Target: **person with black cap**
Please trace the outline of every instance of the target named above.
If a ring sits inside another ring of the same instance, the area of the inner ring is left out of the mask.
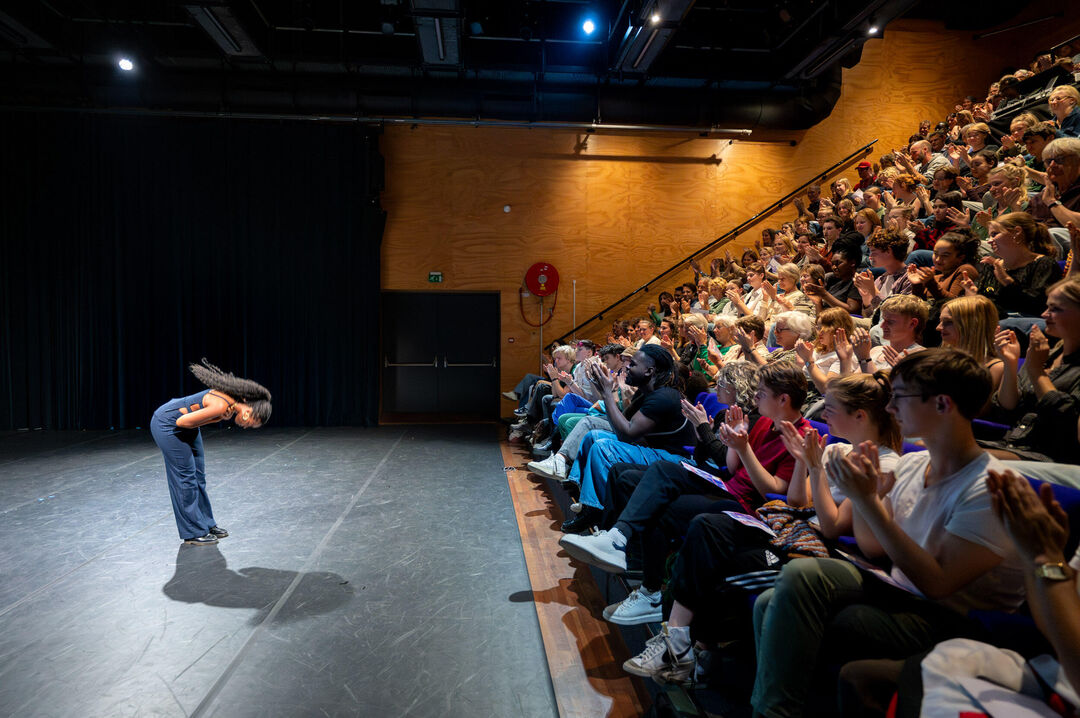
[[[614,463],[648,464],[660,460],[692,462],[690,455],[697,438],[695,428],[684,417],[681,406],[682,395],[674,385],[678,379],[674,361],[668,352],[659,346],[646,344],[631,357],[627,368],[626,383],[637,390],[625,412],[620,412],[614,392],[614,378],[600,366],[589,366],[589,377],[598,388],[612,431],[593,431],[586,435],[568,479],[581,485],[580,502],[582,506],[580,513],[562,525],[562,531],[573,532],[584,530],[597,520],[603,508],[608,471]]]

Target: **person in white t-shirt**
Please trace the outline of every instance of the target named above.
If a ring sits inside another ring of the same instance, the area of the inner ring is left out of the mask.
[[[864,329],[857,330],[852,338],[852,342],[860,370],[867,373],[872,373],[877,370],[888,370],[903,358],[924,348],[919,342],[928,320],[929,306],[925,301],[911,295],[894,294],[880,304],[882,338],[884,343],[880,346],[871,347],[869,335]]]
[[[858,715],[883,714],[897,693],[897,715],[957,716],[962,715],[1038,715],[1056,718],[1062,713],[1053,709],[1051,691],[1072,706],[1080,705],[1080,610],[1080,549],[1067,564],[1065,546],[1069,533],[1068,518],[1049,485],[1043,484],[1038,494],[1027,480],[1009,471],[1002,473],[991,470],[986,480],[996,515],[1002,520],[1024,564],[1028,604],[1038,627],[1053,648],[1055,656],[1042,655],[1029,659],[1013,651],[969,639],[953,639],[940,643],[931,651],[904,660],[867,660],[848,663],[841,672],[842,691]]]
[[[830,477],[853,504],[853,527],[858,546],[867,557],[887,556],[892,562],[892,572],[872,571],[839,559],[809,559],[786,564],[774,588],[758,597],[754,611],[758,669],[751,701],[756,712],[769,716],[799,715],[811,690],[813,664],[868,658],[892,658],[912,655],[948,638],[976,635],[977,629],[964,614],[971,609],[1016,609],[1025,596],[1021,561],[1001,522],[995,517],[986,483],[987,472],[1005,467],[975,443],[971,422],[990,395],[990,374],[971,357],[952,348],[937,348],[914,353],[898,361],[891,371],[892,396],[889,407],[904,434],[924,436],[928,451],[903,455],[893,473],[881,472],[877,447],[869,441],[826,467]]]

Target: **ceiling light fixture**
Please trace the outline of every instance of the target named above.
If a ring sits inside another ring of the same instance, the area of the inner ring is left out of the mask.
[[[661,21],[661,17],[658,13],[654,13],[651,17],[651,21],[653,24],[657,24]]]
[[[590,19],[586,19],[581,27],[586,35],[590,35],[594,32],[595,28],[595,23]]]
[[[134,68],[134,64],[129,58],[123,57],[118,60],[118,66],[120,70],[127,72],[132,72]]]

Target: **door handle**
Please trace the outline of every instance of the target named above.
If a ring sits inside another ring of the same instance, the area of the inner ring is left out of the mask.
[[[431,363],[422,362],[416,363],[389,363],[388,357],[384,356],[384,367],[427,367],[429,366],[438,368],[437,357],[436,355]]]
[[[444,368],[453,367],[496,367],[496,360],[494,357],[490,363],[449,363],[444,356],[443,365]]]

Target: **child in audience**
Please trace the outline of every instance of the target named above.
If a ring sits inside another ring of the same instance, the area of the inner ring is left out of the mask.
[[[752,704],[757,713],[773,718],[801,715],[814,682],[813,666],[829,663],[836,652],[844,659],[909,656],[947,638],[974,634],[979,629],[964,616],[969,609],[1014,610],[1023,600],[1022,567],[1011,543],[993,513],[985,481],[989,470],[1003,471],[1004,466],[977,446],[970,423],[990,394],[990,374],[971,357],[951,348],[935,348],[906,356],[892,369],[890,409],[904,434],[924,437],[928,451],[903,455],[893,473],[881,472],[876,444],[867,441],[841,459],[825,466],[829,476],[853,503],[853,527],[860,549],[869,557],[886,556],[893,562],[888,584],[844,559],[806,559],[785,565],[774,587],[760,596],[753,607],[758,661]]]
[[[871,347],[868,332],[863,329],[856,330],[852,342],[860,370],[866,373],[872,373],[877,370],[887,370],[908,355],[925,348],[918,343],[928,318],[929,308],[925,301],[911,295],[893,295],[881,304],[881,324],[883,344],[877,347]]]
[[[974,280],[978,275],[976,265],[978,261],[979,241],[966,230],[953,230],[941,236],[933,247],[933,267],[921,267],[910,263],[906,267],[913,295],[932,301],[951,299],[963,293],[963,280],[965,276]]]

